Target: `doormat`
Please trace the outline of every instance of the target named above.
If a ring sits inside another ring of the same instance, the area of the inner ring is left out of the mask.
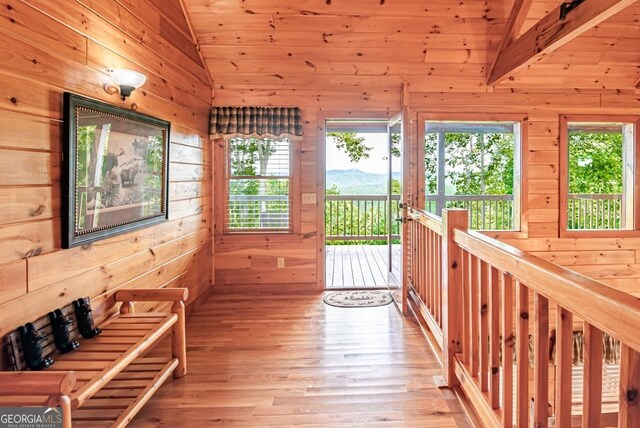
[[[326,304],[337,307],[351,308],[360,307],[374,307],[387,305],[391,303],[393,299],[387,292],[377,291],[340,291],[327,294],[323,299]]]

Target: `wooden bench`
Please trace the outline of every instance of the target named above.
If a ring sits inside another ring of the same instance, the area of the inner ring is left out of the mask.
[[[168,289],[150,289],[122,290],[115,293],[115,302],[122,302],[119,314],[108,319],[101,327],[103,331],[98,337],[81,341],[80,349],[66,354],[53,353],[54,365],[42,371],[0,372],[0,406],[46,405],[63,407],[63,427],[125,427],[142,407],[171,374],[177,379],[187,374],[185,328],[185,302],[188,296],[187,288]],[[173,302],[170,312],[135,313],[134,302]],[[171,354],[164,357],[145,357],[145,353],[165,335],[171,333]]]

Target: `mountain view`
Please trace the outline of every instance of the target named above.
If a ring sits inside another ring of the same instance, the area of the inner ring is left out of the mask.
[[[379,174],[366,172],[356,169],[350,169],[346,170],[327,170],[326,175],[326,188],[329,189],[335,186],[341,195],[382,195],[387,193],[387,174],[383,173]],[[393,178],[400,179],[400,172],[394,172]]]

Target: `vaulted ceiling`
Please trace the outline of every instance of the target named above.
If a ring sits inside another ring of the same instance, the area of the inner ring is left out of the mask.
[[[211,73],[215,89],[237,90],[267,89],[396,90],[406,81],[417,90],[440,91],[478,91],[557,88],[581,90],[633,90],[640,79],[640,2],[626,8],[557,49],[523,68],[510,74],[493,88],[485,85],[496,56],[514,0],[306,0],[286,1],[264,0],[184,0],[203,57]],[[560,4],[562,0],[533,0],[520,34],[527,30]],[[599,0],[586,0],[586,4]]]

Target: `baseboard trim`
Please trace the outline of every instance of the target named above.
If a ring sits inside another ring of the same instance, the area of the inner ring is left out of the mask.
[[[213,294],[214,290],[214,286],[213,285],[208,288],[195,299],[187,304],[185,309],[186,311],[186,315],[190,314],[203,303]]]
[[[322,293],[323,290],[318,290],[315,283],[292,283],[290,284],[219,284],[213,286],[213,293],[218,294],[251,293],[268,293],[272,294],[277,293],[289,294],[293,293],[310,294],[317,294]]]

